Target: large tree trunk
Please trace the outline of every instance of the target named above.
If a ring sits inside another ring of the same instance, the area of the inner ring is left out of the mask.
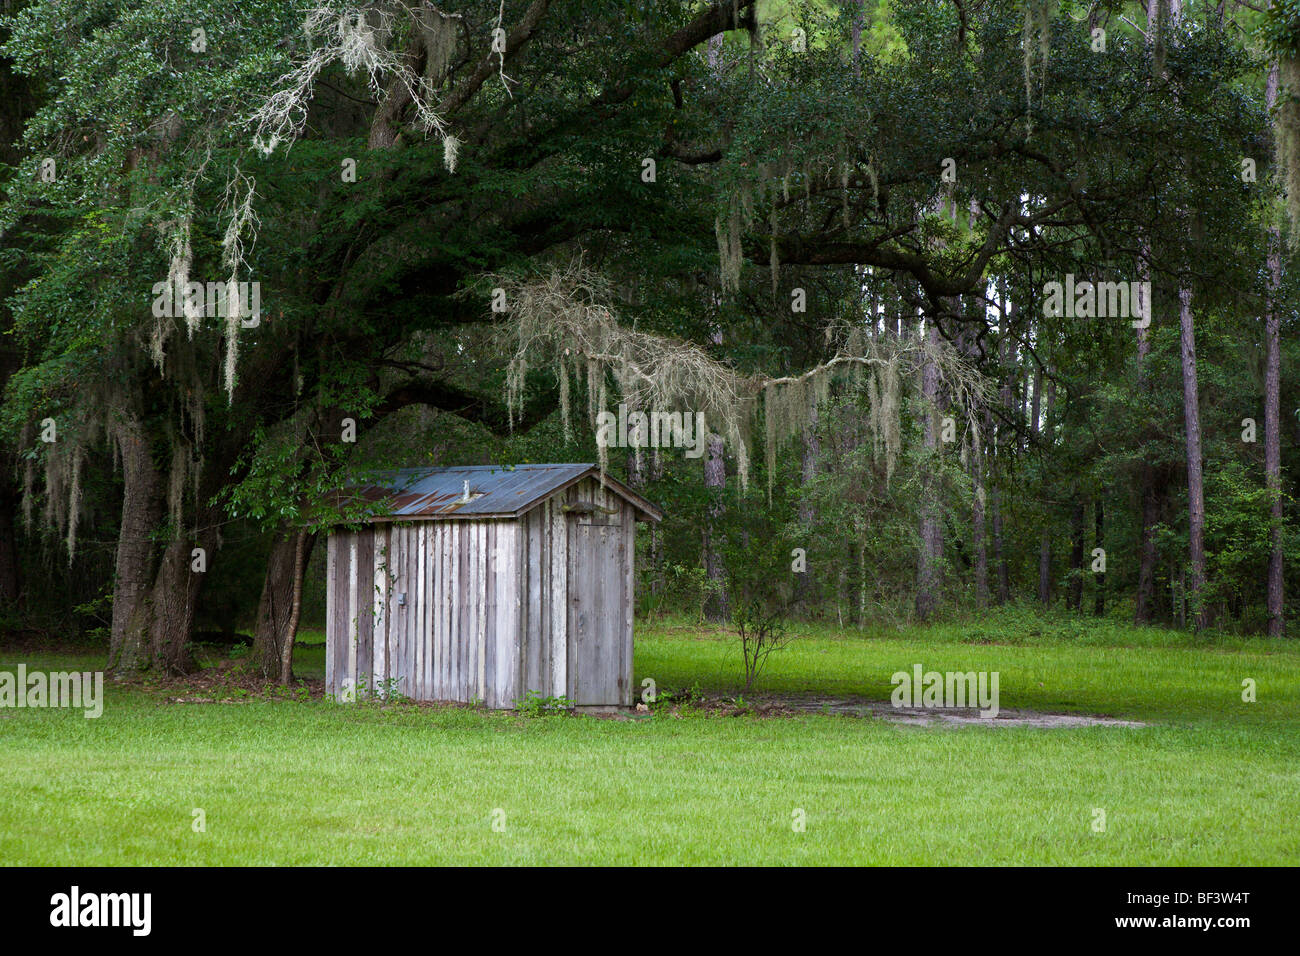
[[[202,506],[194,517],[195,531],[179,535],[161,546],[154,539],[163,524],[166,510],[164,481],[153,460],[153,443],[142,420],[129,414],[117,422],[115,430],[123,467],[123,508],[118,543],[108,670],[118,676],[147,670],[166,676],[181,676],[195,670],[191,640],[198,598],[206,574],[194,568],[194,548],[202,548],[205,555],[204,570],[216,544],[220,517],[212,507]],[[224,475],[229,471],[218,463],[212,465],[208,474]]]
[[[152,538],[162,518],[161,478],[154,464],[150,442],[142,423],[136,417],[128,417],[117,424],[115,438],[118,443],[123,473],[122,511],[117,549],[108,670],[114,673],[127,673],[146,669],[152,664],[152,652],[148,641],[147,608],[154,576],[155,552]]]
[[[301,604],[302,578],[316,539],[314,534],[302,535],[295,530],[285,528],[276,534],[268,560],[256,617],[251,660],[262,676],[270,680],[286,682],[292,677],[283,670],[286,646],[291,648],[296,629],[295,608]]]
[[[1190,609],[1193,629],[1199,631],[1205,627],[1204,591],[1206,568],[1204,545],[1204,501],[1202,448],[1193,317],[1191,306],[1191,290],[1180,289],[1180,345],[1181,349],[1186,443],[1189,529],[1189,555],[1188,578],[1185,599]]]

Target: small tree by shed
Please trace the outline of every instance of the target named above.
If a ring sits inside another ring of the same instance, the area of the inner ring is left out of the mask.
[[[546,697],[564,697],[580,708],[623,707],[632,705],[635,522],[661,520],[661,511],[643,497],[589,463],[404,469],[379,476],[373,485],[346,490],[345,496],[386,503],[358,530],[334,528],[328,542],[326,688],[340,700],[399,693],[416,700],[480,701],[493,708],[510,708],[532,691]]]

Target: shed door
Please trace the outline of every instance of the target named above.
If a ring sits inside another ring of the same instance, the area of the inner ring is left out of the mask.
[[[618,515],[597,515],[571,515],[568,519],[568,696],[574,705],[622,705],[629,680],[627,673],[629,651],[625,637],[624,595],[625,585],[621,522]]]

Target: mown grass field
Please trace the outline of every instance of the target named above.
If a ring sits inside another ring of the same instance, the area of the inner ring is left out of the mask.
[[[935,670],[998,670],[1003,708],[1100,713],[1148,722],[1150,726],[1061,729],[903,726],[875,719],[814,714],[796,717],[721,716],[666,703],[642,719],[532,717],[455,707],[361,704],[218,693],[212,702],[175,703],[185,690],[172,686],[110,686],[101,719],[70,711],[0,710],[0,861],[9,864],[793,864],[1300,864],[1300,642],[1191,636],[1091,622],[1046,621],[1013,611],[989,622],[863,633],[804,628],[798,641],[772,658],[758,691],[889,698],[889,675],[918,663]],[[653,677],[661,690],[695,687],[704,695],[735,694],[740,654],[727,634],[691,626],[641,623],[637,631],[636,678]],[[0,668],[97,669],[99,656],[0,651]],[[323,675],[323,649],[301,646],[296,671],[306,677]],[[1257,702],[1242,702],[1244,678],[1257,681]],[[1093,831],[1096,809],[1106,810],[1106,832]],[[207,831],[195,833],[191,823],[201,807]],[[806,828],[791,825],[802,809]]]

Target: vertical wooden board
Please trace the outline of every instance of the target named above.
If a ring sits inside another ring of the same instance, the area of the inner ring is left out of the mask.
[[[556,696],[569,696],[568,639],[568,539],[565,513],[562,509],[562,496],[554,496],[547,504],[550,520],[550,558],[551,576],[549,600],[551,615],[551,629],[549,645],[551,660],[552,694]]]
[[[442,646],[447,599],[445,582],[447,561],[445,551],[445,522],[436,522],[431,525],[431,533],[435,538],[431,543],[433,563],[431,581],[433,589],[431,646],[432,650],[430,691],[434,699],[440,699],[442,687],[441,669],[446,658]]]
[[[417,553],[413,562],[415,578],[416,599],[413,609],[413,641],[414,647],[412,657],[413,676],[412,681],[416,691],[412,699],[423,700],[425,648],[425,609],[426,597],[425,576],[427,567],[428,523],[423,521],[418,527],[416,535],[416,543]]]
[[[463,702],[468,684],[466,674],[467,656],[465,647],[471,623],[469,603],[466,598],[470,591],[468,562],[469,550],[467,521],[456,521],[453,526],[456,554],[457,578],[454,594],[455,623],[452,636],[452,664],[451,699]]]
[[[347,561],[346,538],[337,531],[330,535],[332,560],[329,565],[330,569],[327,646],[327,663],[333,666],[327,668],[326,692],[337,696],[338,679],[340,671],[345,667],[346,655],[340,658],[339,649],[345,647],[340,631],[346,632],[347,595],[346,590],[346,569]],[[340,587],[340,578],[344,581]]]
[[[552,666],[551,637],[554,616],[551,611],[551,585],[552,577],[550,512],[548,503],[536,510],[535,532],[537,539],[535,592],[530,596],[530,608],[535,608],[536,618],[535,632],[537,641],[537,656],[534,689],[545,695],[553,693],[554,685]]]
[[[510,708],[521,695],[519,684],[522,656],[522,599],[521,556],[522,523],[518,521],[502,523],[501,532],[506,541],[502,554],[503,566],[499,577],[500,589],[497,634],[497,681],[500,692],[498,707]]]
[[[496,686],[493,678],[496,658],[494,640],[496,631],[495,624],[497,598],[495,577],[498,569],[499,557],[494,550],[497,546],[496,522],[491,521],[478,522],[483,528],[484,557],[483,596],[482,602],[483,616],[479,626],[482,639],[480,650],[480,683],[484,705],[495,706]]]
[[[622,520],[621,536],[623,545],[622,562],[622,585],[623,627],[619,636],[620,659],[621,705],[631,707],[636,689],[634,677],[634,626],[636,529],[635,512],[631,505],[624,502],[620,504]]]
[[[386,635],[385,676],[386,686],[389,691],[400,687],[401,673],[401,659],[400,655],[404,609],[399,603],[399,597],[404,589],[403,571],[405,527],[393,524],[390,528],[388,545],[389,549],[387,565],[388,587],[388,599],[385,606],[387,622]]]
[[[477,522],[464,522],[467,573],[464,594],[466,606],[466,627],[462,637],[463,666],[462,675],[462,701],[468,701],[476,695],[478,684],[477,633],[479,604],[478,592],[482,582],[477,569],[477,561],[482,555],[476,541]]]
[[[582,686],[585,678],[584,656],[588,609],[583,581],[586,565],[584,558],[587,551],[586,531],[575,523],[572,519],[568,519],[566,577],[567,584],[566,605],[567,609],[566,646],[567,677],[565,695],[576,704],[585,703]]]
[[[424,601],[424,574],[426,565],[427,523],[423,522],[415,526],[413,538],[415,552],[412,556],[411,564],[413,571],[411,602],[411,634],[409,639],[411,644],[410,663],[411,667],[409,695],[414,700],[422,700],[424,647],[423,643]]]
[[[392,669],[397,680],[396,690],[406,696],[411,696],[411,672],[412,630],[410,626],[414,599],[413,588],[414,579],[410,572],[411,560],[415,553],[413,542],[416,525],[408,524],[401,528],[400,537],[401,548],[397,583],[398,593],[404,596],[404,602],[399,609],[400,623],[395,631],[391,646],[394,664]]]
[[[430,612],[432,620],[430,634],[429,689],[430,699],[439,700],[442,686],[441,677],[441,667],[444,657],[441,645],[446,602],[445,583],[444,522],[432,522],[430,526],[431,567],[430,580],[432,596]]]
[[[375,569],[374,552],[375,536],[373,528],[365,528],[357,533],[357,642],[357,653],[355,679],[356,692],[358,697],[372,689],[373,669],[373,643],[375,604],[374,577]]]
[[[461,561],[462,553],[460,538],[461,521],[449,521],[446,527],[449,561],[447,591],[447,601],[448,613],[445,635],[446,645],[446,671],[444,693],[444,700],[454,700],[456,695],[456,683],[458,671],[457,648],[457,638],[460,631],[460,617],[462,610],[459,597],[460,584],[462,575]]]
[[[374,599],[373,662],[371,687],[378,694],[382,695],[387,677],[387,650],[389,607],[391,596],[389,565],[391,558],[391,525],[386,524],[374,529]]]
[[[367,648],[372,619],[373,567],[368,546],[372,538],[367,528],[357,530],[355,544],[355,557],[356,569],[354,585],[354,657],[352,693],[358,699],[363,695],[365,683],[362,676],[370,670]]]
[[[530,686],[535,674],[534,652],[536,618],[531,605],[532,583],[534,575],[533,557],[536,547],[533,530],[535,509],[518,519],[517,545],[519,552],[519,582],[521,603],[518,624],[519,629],[520,683],[517,696],[521,698]]]
[[[416,696],[419,682],[419,663],[422,658],[420,641],[422,606],[420,598],[422,591],[421,571],[423,567],[422,542],[421,534],[424,529],[424,522],[410,526],[410,549],[407,562],[408,576],[408,626],[406,659],[408,671],[408,694],[414,699],[420,699]]]
[[[405,625],[407,606],[399,603],[399,597],[406,592],[405,565],[408,552],[406,545],[408,526],[395,526],[391,532],[390,549],[390,598],[388,606],[389,617],[388,652],[387,659],[390,688],[401,691],[403,683],[403,654],[405,638]]]
[[[347,669],[341,681],[341,688],[349,698],[354,699],[357,686],[358,665],[359,625],[361,606],[360,596],[358,592],[360,567],[360,533],[350,533],[349,538],[349,555],[347,601],[348,624],[346,649]]]
[[[428,668],[431,651],[430,609],[432,598],[430,587],[431,556],[430,552],[432,529],[428,522],[422,522],[419,529],[418,546],[420,550],[416,572],[418,576],[418,609],[415,619],[417,638],[415,661],[417,695],[416,700],[428,700]]]
[[[343,677],[349,673],[349,649],[353,632],[351,615],[353,598],[351,583],[353,537],[350,532],[342,531],[334,534],[334,572],[333,581],[334,595],[331,619],[335,633],[329,643],[333,653],[333,675],[327,688],[337,701],[341,693]]]
[[[327,536],[326,581],[326,640],[325,644],[326,660],[326,693],[331,692],[334,669],[333,643],[337,632],[336,607],[339,596],[335,579],[337,538],[333,533]]]
[[[611,652],[615,649],[615,628],[611,626],[611,618],[618,609],[616,584],[619,578],[613,529],[604,523],[592,525],[591,548],[588,557],[590,568],[587,586],[590,587],[592,616],[590,628],[590,677],[587,690],[589,701],[604,705],[615,703],[613,688],[616,669]],[[595,520],[603,522],[604,515]]]
[[[402,550],[399,589],[406,599],[401,609],[401,624],[398,641],[394,645],[400,664],[398,669],[399,681],[397,688],[404,696],[413,697],[413,667],[414,629],[412,625],[416,597],[415,592],[416,578],[412,572],[413,560],[418,557],[416,541],[419,526],[410,523],[402,529]]]
[[[441,598],[439,607],[440,625],[438,650],[439,656],[439,699],[446,700],[451,698],[452,637],[455,625],[455,587],[457,554],[454,543],[455,522],[440,522],[440,532],[442,559],[440,571],[441,587]]]
[[[515,663],[519,651],[518,634],[517,535],[516,523],[508,521],[494,521],[489,524],[488,533],[490,542],[489,555],[491,562],[488,585],[487,629],[485,655],[485,667],[488,692],[486,698],[487,705],[496,708],[509,708],[518,695],[514,687]]]
[[[490,555],[488,549],[488,539],[489,523],[484,521],[474,521],[477,576],[477,585],[474,595],[476,607],[475,648],[475,692],[470,696],[485,701],[487,692],[486,683],[487,618],[488,570]]]
[[[549,663],[549,630],[550,624],[549,601],[550,557],[548,545],[549,525],[547,506],[544,504],[528,513],[528,551],[525,648],[526,669],[523,691],[535,690],[543,694],[551,693]]]

